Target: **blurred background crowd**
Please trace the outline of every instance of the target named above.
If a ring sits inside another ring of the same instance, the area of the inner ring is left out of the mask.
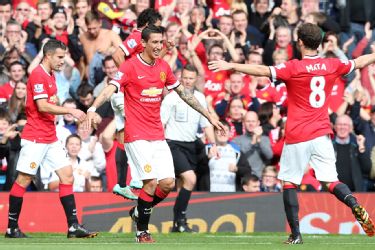
[[[375,16],[375,1],[365,0],[149,0],[0,0],[0,175],[0,190],[8,191],[16,177],[15,168],[20,148],[20,133],[26,121],[25,110],[26,86],[28,75],[40,62],[42,57],[41,48],[48,39],[57,39],[67,44],[68,52],[63,70],[56,73],[59,104],[68,107],[77,107],[86,112],[100,91],[116,73],[118,68],[112,56],[126,38],[135,30],[139,14],[147,8],[154,8],[162,15],[161,25],[165,27],[165,40],[174,42],[175,46],[163,56],[179,78],[184,65],[191,64],[198,70],[198,78],[194,87],[205,95],[208,109],[224,121],[228,129],[225,137],[216,132],[216,139],[224,154],[219,160],[211,156],[202,131],[196,131],[202,143],[201,150],[196,152],[199,160],[196,191],[210,191],[281,192],[281,185],[277,179],[278,165],[284,142],[284,126],[287,118],[288,96],[285,84],[281,82],[271,82],[268,78],[245,75],[237,72],[210,72],[207,65],[210,61],[221,60],[250,64],[276,65],[292,59],[301,59],[296,44],[296,31],[303,22],[314,23],[321,27],[323,39],[319,52],[321,57],[335,57],[344,60],[355,58],[363,54],[375,52],[374,32]],[[332,138],[337,158],[336,165],[340,181],[346,183],[352,191],[360,192],[375,191],[375,65],[371,65],[337,81],[332,89],[329,113],[335,134]],[[58,116],[56,120],[58,137],[65,146],[74,169],[74,191],[110,191],[117,182],[116,160],[113,148],[120,146],[114,135],[116,130],[113,110],[109,101],[97,111],[103,120],[97,129],[88,132],[83,130],[71,115]],[[42,168],[30,190],[56,190],[58,186],[58,177]],[[315,180],[313,170],[307,167],[300,191],[323,191],[320,183]],[[132,49],[131,38],[126,44]],[[231,149],[225,154],[228,144]]]

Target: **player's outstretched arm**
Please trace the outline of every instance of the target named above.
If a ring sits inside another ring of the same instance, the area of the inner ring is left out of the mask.
[[[43,112],[55,115],[59,115],[70,114],[72,115],[81,122],[85,120],[86,116],[84,112],[80,110],[71,108],[68,108],[60,106],[55,105],[47,102],[47,99],[37,99],[36,102],[37,107],[39,112]]]
[[[91,128],[92,123],[95,123],[95,112],[97,108],[101,106],[104,102],[108,100],[117,89],[118,88],[114,85],[110,84],[104,88],[96,98],[93,103],[91,107],[87,110],[87,115],[85,121],[84,128],[88,130],[90,128]]]
[[[373,53],[369,54],[363,55],[355,59],[354,58],[355,65],[355,69],[362,69],[362,68],[367,66],[375,62],[375,53]]]
[[[174,89],[181,98],[183,100],[190,106],[197,111],[207,118],[212,125],[221,131],[224,132],[224,125],[204,108],[195,97],[191,91],[185,89],[183,85],[181,83],[179,86]]]
[[[213,71],[215,72],[229,70],[238,71],[247,74],[255,76],[262,76],[271,77],[271,73],[269,67],[262,65],[252,65],[246,64],[230,63],[223,60],[219,60],[217,61],[212,61],[208,63],[208,68]]]
[[[120,66],[125,60],[125,54],[123,50],[119,47],[118,47],[114,53],[112,55],[113,58],[115,63],[117,66],[117,67],[121,67]]]

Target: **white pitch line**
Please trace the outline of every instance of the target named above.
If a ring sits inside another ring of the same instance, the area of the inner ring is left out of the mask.
[[[37,242],[30,243],[24,242],[26,243],[17,243],[17,245],[96,245],[100,244],[111,245],[122,245],[125,243],[130,243],[130,244],[134,243],[134,245],[139,245],[139,243],[133,242],[120,242],[116,243],[112,242],[96,242],[86,243],[82,242],[82,243],[77,242],[73,243],[69,242],[53,243],[35,243]],[[217,243],[206,243],[188,242],[180,243],[174,242],[176,243],[161,242],[157,242],[153,244],[156,245],[183,245],[187,244],[192,245],[229,245],[227,244],[236,245],[250,245],[248,244],[257,245],[269,245],[273,244],[269,242],[263,243],[236,242],[232,242],[228,243],[227,242]],[[5,245],[10,245],[14,246],[16,244],[12,243],[0,244],[0,246]]]

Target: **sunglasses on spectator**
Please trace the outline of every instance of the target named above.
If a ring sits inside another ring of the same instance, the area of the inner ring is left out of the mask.
[[[31,9],[26,8],[22,9],[24,8],[18,8],[15,10],[20,11],[25,11],[26,12],[30,10]]]

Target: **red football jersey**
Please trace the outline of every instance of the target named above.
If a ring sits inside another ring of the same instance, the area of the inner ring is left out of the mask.
[[[258,99],[260,103],[269,102],[271,102],[278,103],[280,99],[279,94],[274,86],[270,83],[269,84],[262,88],[256,90],[256,96]]]
[[[333,86],[331,94],[331,98],[329,108],[335,113],[344,101],[343,99],[345,88],[345,82],[342,78],[338,78],[335,82]]]
[[[155,9],[157,10],[161,7],[163,7],[171,4],[172,2],[172,0],[156,0],[155,3]]]
[[[214,1],[213,2],[213,10],[214,18],[218,18],[224,15],[231,15],[231,11],[230,6],[227,1],[223,0],[216,0]]]
[[[39,112],[37,107],[36,100],[41,99],[47,99],[48,103],[56,104],[57,100],[57,88],[54,74],[49,74],[41,64],[33,70],[29,77],[27,84],[26,109],[27,122],[23,130],[21,138],[40,143],[51,143],[57,141],[55,123],[55,115],[43,112]]]
[[[114,85],[119,89],[123,86],[125,95],[125,114],[126,118],[125,123],[125,142],[130,142],[138,140],[164,140],[164,131],[160,117],[160,107],[162,99],[163,88],[166,87],[170,90],[176,87],[180,84],[173,74],[171,69],[167,62],[162,59],[157,59],[153,65],[147,64],[139,55],[132,57],[120,66],[118,74],[110,83]]]
[[[217,95],[223,91],[224,91],[224,86],[225,82],[228,78],[228,72],[226,71],[214,72],[208,69],[207,65],[205,68],[205,76],[204,95],[207,96],[212,96],[214,100],[215,99]]]
[[[0,88],[0,102],[10,101],[9,100],[13,93],[15,86],[16,85],[11,82],[7,82],[9,83],[6,83],[2,86]]]
[[[287,89],[285,83],[279,83],[275,88],[279,96],[279,101],[275,104],[280,105],[286,107],[287,107]]]
[[[278,79],[286,83],[288,95],[288,113],[286,127],[286,143],[291,144],[306,141],[325,135],[333,133],[330,124],[328,112],[328,107],[333,85],[338,78],[353,71],[355,67],[354,61],[345,61],[334,58],[321,58],[317,56],[313,57],[306,56],[301,60],[292,60],[276,66],[270,66],[271,75],[274,80]]]
[[[142,32],[138,29],[134,29],[132,33],[126,38],[120,46],[120,48],[124,51],[126,58],[128,58],[139,53],[143,52],[144,49],[141,43],[141,36]]]

